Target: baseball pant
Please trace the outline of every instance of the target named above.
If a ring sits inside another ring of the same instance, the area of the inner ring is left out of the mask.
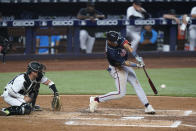
[[[4,91],[3,96],[3,97],[6,103],[7,102],[9,105],[14,106],[20,106],[24,103],[26,103],[24,99],[20,98],[16,98],[9,95],[8,92],[9,91]]]
[[[116,87],[117,90],[101,96],[99,96],[99,101],[102,102],[114,99],[119,99],[126,95],[126,86],[127,82],[131,84],[135,90],[136,93],[139,99],[142,103],[144,105],[148,103],[148,100],[145,93],[138,80],[137,79],[136,75],[134,71],[131,67],[123,66],[122,69],[120,69],[112,67],[111,69],[112,71],[110,72],[115,73],[110,75],[115,79],[115,83]]]
[[[88,54],[92,53],[93,47],[94,46],[95,38],[90,36],[88,32],[85,30],[80,30],[80,47],[82,50],[86,50],[87,55]]]
[[[189,32],[190,40],[190,51],[194,51],[195,50],[196,42],[196,27],[192,27],[194,28],[191,28]]]
[[[133,51],[136,51],[138,47],[138,45],[140,41],[141,38],[140,33],[141,35],[140,31],[134,31],[127,29],[126,32],[126,38],[127,36],[128,40],[131,40],[131,46],[133,49]]]

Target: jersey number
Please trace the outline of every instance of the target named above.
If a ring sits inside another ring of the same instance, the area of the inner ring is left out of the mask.
[[[18,75],[12,79],[8,84],[12,84],[12,86],[15,80],[19,75]]]

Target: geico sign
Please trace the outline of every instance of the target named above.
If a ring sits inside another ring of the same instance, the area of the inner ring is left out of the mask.
[[[133,24],[138,25],[155,25],[155,20],[135,20],[135,23]]]
[[[13,26],[34,26],[35,25],[34,21],[13,21]]]
[[[71,26],[75,23],[71,20],[66,20],[68,21],[52,21],[52,25],[55,26],[63,26],[63,25],[67,26]]]
[[[98,20],[97,23],[97,25],[117,25],[118,23],[118,21],[116,20]]]

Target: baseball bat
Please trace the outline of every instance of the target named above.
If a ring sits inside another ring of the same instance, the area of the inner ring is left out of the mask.
[[[147,72],[144,66],[143,69],[148,79],[148,81],[154,93],[154,94],[158,94],[158,92],[154,85]]]

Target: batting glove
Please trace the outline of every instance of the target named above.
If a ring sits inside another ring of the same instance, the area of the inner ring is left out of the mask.
[[[144,62],[142,57],[136,56],[135,58],[138,63],[144,66],[145,66]]]
[[[137,68],[143,68],[145,66],[142,64],[137,64]]]

